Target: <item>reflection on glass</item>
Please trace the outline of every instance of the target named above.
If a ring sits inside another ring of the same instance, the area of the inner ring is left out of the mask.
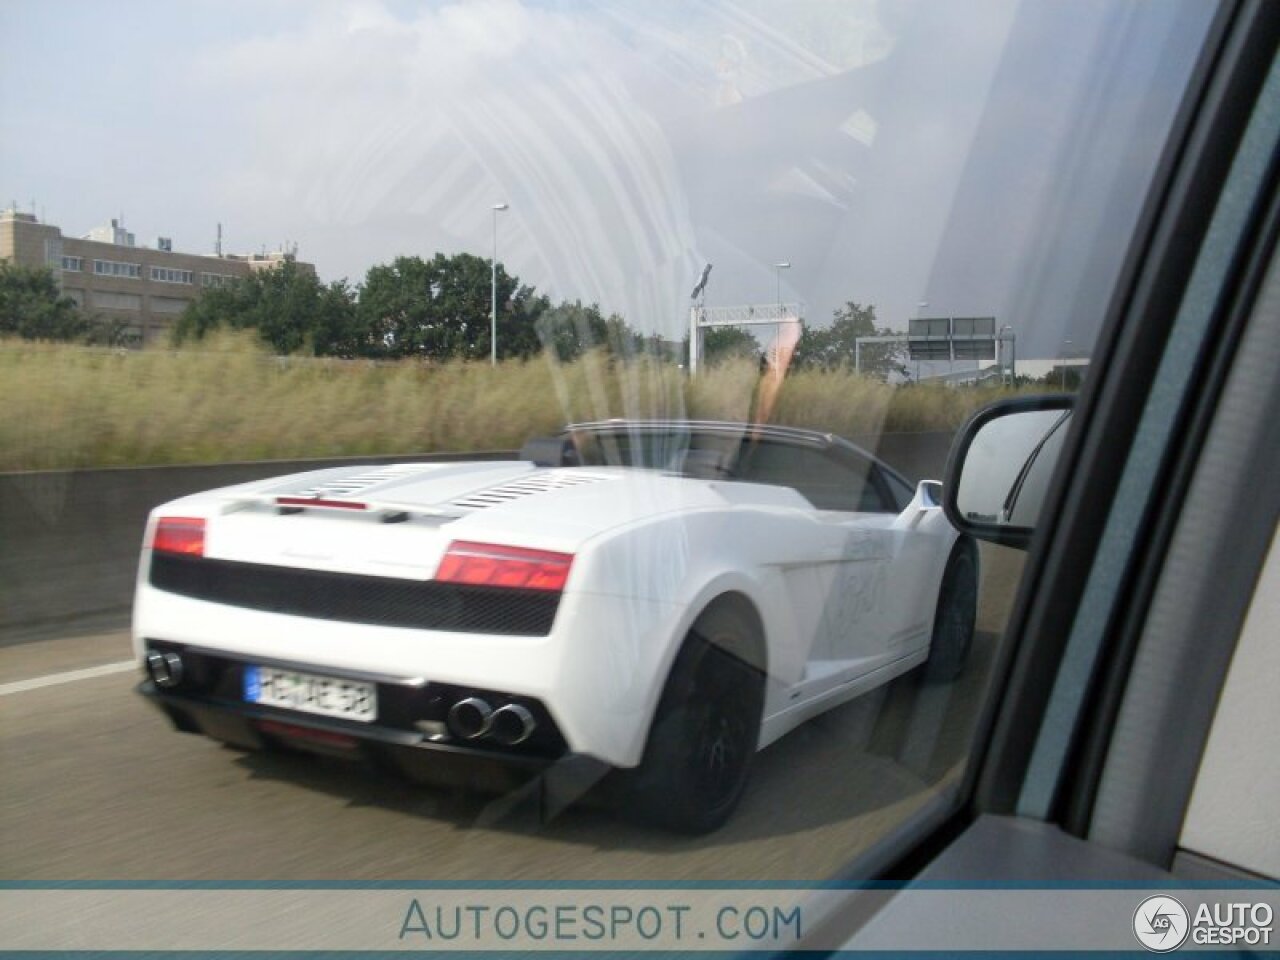
[[[990,396],[984,388],[938,385],[963,358],[911,360],[899,344],[858,340],[905,330],[910,317],[993,317],[995,330],[1016,329],[1019,374],[1063,380],[1054,358],[1087,355],[1213,8],[1197,0],[1153,4],[850,0],[598,3],[492,1],[479,3],[308,5],[285,9],[191,5],[199,24],[120,32],[110,5],[81,4],[69,19],[36,4],[9,4],[0,85],[54,72],[60,79],[0,104],[7,179],[85,225],[141,189],[172,198],[151,222],[195,242],[225,218],[249,239],[297,238],[324,281],[351,277],[347,318],[373,322],[348,351],[312,365],[206,358],[202,382],[190,357],[171,379],[137,376],[126,393],[148,429],[121,427],[126,404],[54,372],[27,389],[16,378],[40,357],[12,364],[8,449],[58,443],[73,450],[115,436],[198,451],[226,432],[239,377],[262,387],[252,457],[507,449],[569,423],[618,417],[772,421],[845,437],[900,472],[842,474],[813,450],[761,443],[697,449],[686,437],[621,435],[581,449],[588,464],[650,465],[677,475],[707,503],[763,497],[788,487],[815,507],[808,547],[827,537],[834,549],[780,564],[771,640],[795,653],[792,683],[842,696],[837,644],[865,643],[849,612],[884,619],[886,659],[929,641],[940,603],[928,580],[887,566],[921,519],[912,481],[940,477],[953,426]],[[806,720],[756,756],[740,808],[719,832],[696,841],[643,830],[579,797],[519,791],[498,797],[407,791],[378,778],[268,754],[211,760],[112,702],[103,707],[101,753],[87,758],[75,700],[50,701],[51,733],[34,738],[16,721],[0,732],[9,782],[0,822],[9,877],[515,877],[531,879],[817,879],[832,875],[962,778],[1023,556],[982,543],[976,565],[981,589],[966,670],[944,683],[914,671]],[[1032,524],[1065,429],[1057,412],[994,420],[972,449],[960,509],[1001,523]],[[686,377],[691,288],[710,262],[706,307],[745,314],[800,304],[803,324],[721,328],[740,357]],[[103,126],[154,165],[110,166],[95,180],[53,179]],[[615,677],[630,679],[657,635],[619,639],[636,614],[624,608],[590,624]],[[91,776],[70,782],[48,756],[167,787],[131,793],[127,805]],[[632,549],[607,595],[642,601],[654,570]],[[222,781],[217,845],[201,842],[210,785]],[[655,556],[677,555],[697,519],[650,543]],[[93,87],[104,101],[139,107],[109,115],[65,91]],[[62,430],[36,431],[36,411],[73,411]],[[494,199],[510,202],[493,265]],[[217,418],[186,442],[178,430],[207,410]],[[805,617],[821,622],[817,646],[799,650]],[[769,345],[786,376],[758,375]],[[500,364],[490,373],[488,332],[497,321]],[[321,438],[309,447],[273,448],[311,429]],[[298,631],[296,660],[317,656],[307,631]],[[517,509],[533,524],[545,499],[531,496]],[[743,586],[741,560],[712,574]],[[621,494],[609,507],[614,520],[636,512]],[[568,538],[583,518],[566,511],[557,534]],[[93,55],[111,37],[113,70]],[[494,523],[494,536],[516,538],[519,525]],[[378,532],[399,537],[418,528],[397,522]],[[626,713],[616,699],[600,707],[607,719]],[[118,837],[141,837],[131,860]],[[429,271],[434,254],[463,260]],[[543,657],[551,672],[581,665]],[[671,633],[687,612],[670,605]]]
[[[1031,528],[1038,517],[1049,477],[1057,460],[1069,415],[1060,410],[1017,412],[989,421],[975,435],[967,453],[957,495],[957,504],[962,515],[972,521]]]

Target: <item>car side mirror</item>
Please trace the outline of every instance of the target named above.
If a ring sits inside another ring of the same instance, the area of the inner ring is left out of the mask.
[[[958,530],[978,539],[1023,549],[1028,548],[1072,417],[1073,397],[1065,395],[1010,398],[1002,400],[977,412],[957,435],[949,455],[942,499],[945,515]]]

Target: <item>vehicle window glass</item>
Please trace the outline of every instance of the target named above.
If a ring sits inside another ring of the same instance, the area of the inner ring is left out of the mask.
[[[874,488],[868,484],[866,465],[838,460],[824,451],[786,446],[781,444],[765,442],[749,446],[744,452],[738,468],[738,477],[748,482],[771,484],[789,487],[800,493],[820,510],[854,511],[864,509],[864,503],[873,503],[876,510],[882,505]]]
[[[82,679],[4,696],[0,827],[8,879],[222,879],[827,880],[939,798],[956,803],[1024,561],[1022,553],[962,539],[902,478],[941,477],[953,435],[972,412],[1008,394],[1073,391],[1090,373],[1097,333],[1216,5],[1201,1],[875,0],[403,3],[354,4],[195,4],[142,30],[108,4],[0,4],[6,47],[0,81],[0,156],[0,301],[37,306],[0,316],[0,630],[44,629],[43,642],[5,647],[14,683],[57,673]],[[582,463],[537,468],[514,451],[569,428]],[[96,158],[93,177],[71,162],[105,136],[128,151]],[[461,790],[447,776],[466,759],[484,769]],[[1049,478],[1034,471],[1024,479],[1027,504]],[[337,763],[365,751],[377,764]]]
[[[886,471],[879,471],[879,475],[882,477],[890,492],[894,501],[892,505],[895,509],[902,510],[914,498],[915,492],[912,487],[900,479],[893,473]]]
[[[894,503],[885,484],[883,472],[874,466],[868,469],[864,466],[859,470],[866,470],[864,482],[858,508],[862,512],[897,512],[897,508]]]

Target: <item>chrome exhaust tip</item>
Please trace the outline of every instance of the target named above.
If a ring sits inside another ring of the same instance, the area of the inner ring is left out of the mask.
[[[493,714],[490,732],[493,739],[506,746],[515,746],[527,740],[537,727],[535,719],[529,710],[518,704],[507,704],[499,709]]]
[[[184,664],[178,653],[170,652],[151,651],[147,654],[146,661],[147,670],[154,683],[160,688],[173,688],[180,684],[184,675]]]
[[[462,739],[475,739],[488,733],[495,713],[487,702],[477,697],[467,697],[457,702],[450,708],[447,718],[449,730],[456,736]]]

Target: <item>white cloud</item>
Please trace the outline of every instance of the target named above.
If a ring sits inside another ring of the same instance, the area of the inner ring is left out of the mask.
[[[619,77],[636,66],[636,55],[591,19],[527,7],[511,0],[484,0],[419,11],[408,20],[395,17],[380,3],[321,8],[296,30],[240,42],[205,59],[200,74],[245,104],[245,136],[254,143],[255,166],[270,175],[233,176],[223,184],[232,205],[256,211],[261,219],[297,223],[320,241],[306,255],[336,260],[339,271],[358,276],[368,263],[397,253],[460,249],[484,252],[492,242],[490,205],[501,198],[513,207],[502,219],[502,257],[523,278],[564,297],[599,301],[648,325],[668,323],[676,293],[696,266],[695,238],[673,157],[659,124]],[[388,238],[415,238],[409,250],[388,249]]]

